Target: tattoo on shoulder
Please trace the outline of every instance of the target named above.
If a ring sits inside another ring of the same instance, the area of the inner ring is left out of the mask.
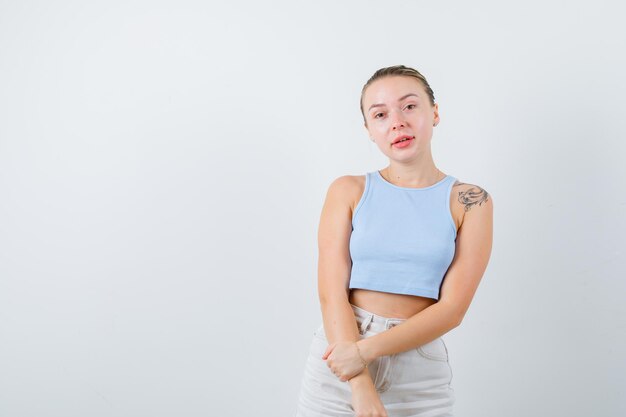
[[[477,204],[480,206],[484,202],[488,201],[489,195],[486,190],[476,185],[469,184],[463,183],[457,180],[453,186],[467,185],[471,185],[471,187],[464,191],[458,191],[458,201],[464,205],[465,212],[469,211],[471,207]]]

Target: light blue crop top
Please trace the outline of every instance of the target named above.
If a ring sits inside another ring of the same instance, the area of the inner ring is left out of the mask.
[[[362,288],[385,292],[414,295],[438,299],[441,284],[455,253],[455,244],[457,232],[450,210],[450,192],[456,178],[449,175],[431,186],[420,188],[400,187],[385,180],[377,170],[366,174],[364,191],[354,211],[349,246],[352,263],[349,288]]]

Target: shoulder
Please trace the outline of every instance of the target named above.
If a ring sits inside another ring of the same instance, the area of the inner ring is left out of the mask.
[[[477,223],[483,225],[492,222],[493,212],[493,199],[490,193],[482,187],[476,184],[466,183],[456,179],[452,187],[451,197],[451,209],[456,226],[459,231],[464,223],[467,229],[467,223]]]
[[[342,195],[346,196],[347,195],[352,196],[356,194],[360,194],[363,190],[365,186],[365,175],[344,175],[334,179],[330,184],[328,190],[329,193]]]
[[[328,188],[327,198],[346,207],[349,207],[351,212],[352,212],[363,194],[365,188],[366,176],[364,175],[343,175],[333,179]]]
[[[473,210],[475,212],[481,207],[492,207],[493,203],[493,199],[490,193],[482,187],[478,185],[464,182],[456,178],[452,188],[455,202],[462,207],[464,212],[469,212]]]

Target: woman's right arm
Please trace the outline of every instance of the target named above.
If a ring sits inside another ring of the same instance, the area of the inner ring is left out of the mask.
[[[329,187],[323,207],[318,230],[318,291],[325,332],[329,344],[340,341],[359,341],[359,334],[355,316],[349,301],[349,283],[352,263],[349,251],[349,241],[352,229],[352,215],[351,202],[359,198],[359,192],[358,179],[350,176],[343,176],[334,180]],[[349,380],[352,391],[375,390],[370,373],[366,370]]]

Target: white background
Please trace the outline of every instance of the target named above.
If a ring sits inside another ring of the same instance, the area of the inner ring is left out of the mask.
[[[312,334],[321,321],[317,292],[317,225],[327,187],[338,175],[359,175],[385,166],[388,162],[366,135],[359,109],[360,88],[376,69],[400,63],[416,68],[428,78],[440,106],[441,120],[432,140],[435,162],[442,171],[487,189],[494,201],[494,245],[490,263],[462,325],[444,336],[450,351],[457,415],[466,417],[623,416],[626,412],[625,215],[626,210],[624,5],[617,1],[434,2],[412,1],[218,2],[217,1],[0,1],[0,417],[85,416],[292,416]]]

